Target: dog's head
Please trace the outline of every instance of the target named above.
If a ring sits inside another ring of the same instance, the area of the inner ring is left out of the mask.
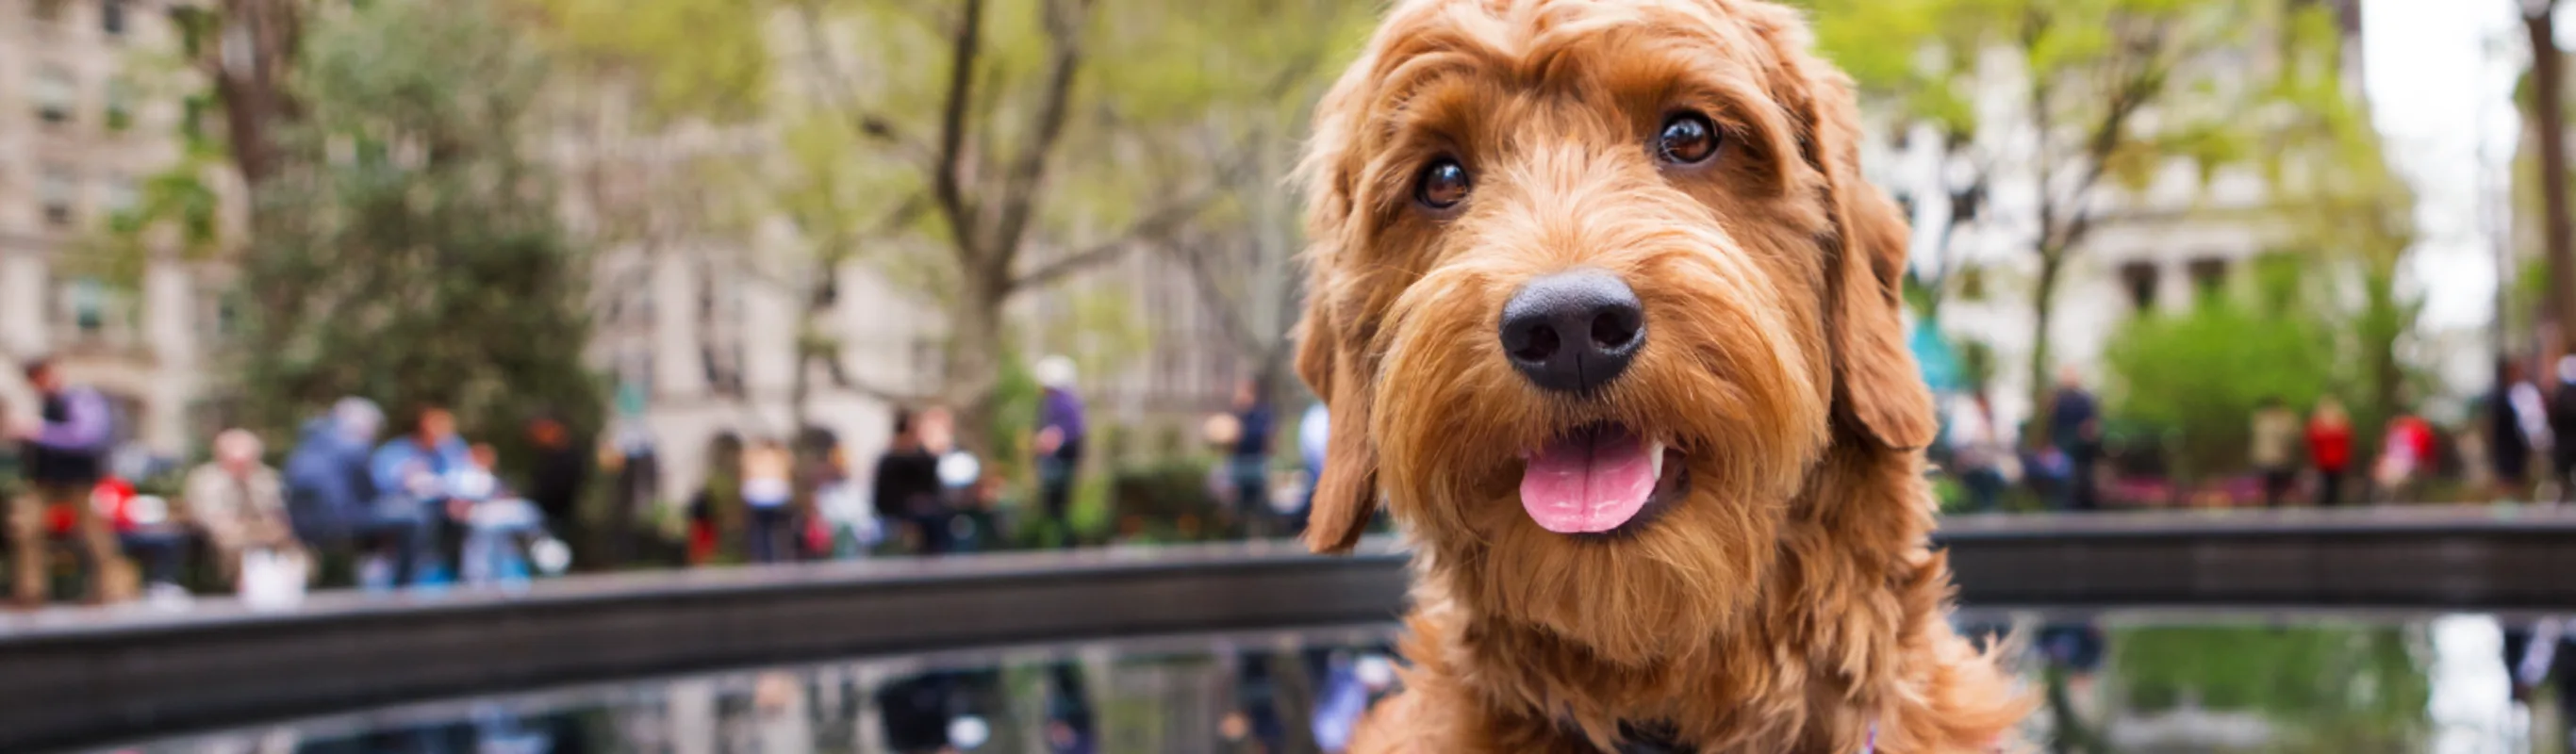
[[[1934,428],[1929,397],[1903,344],[1897,284],[1907,231],[1893,204],[1858,176],[1855,111],[1846,77],[1808,55],[1802,22],[1788,9],[1748,0],[1405,0],[1321,104],[1304,174],[1311,196],[1310,288],[1297,369],[1328,405],[1334,429],[1307,541],[1319,551],[1351,546],[1380,493],[1475,609],[1527,619],[1616,660],[1652,661],[1671,637],[1722,629],[1768,578],[1780,524],[1830,453],[1902,453],[1927,443]]]

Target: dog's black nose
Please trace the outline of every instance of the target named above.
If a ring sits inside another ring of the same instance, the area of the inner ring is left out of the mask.
[[[1602,270],[1580,269],[1532,279],[1510,298],[1504,309],[1500,327],[1500,340],[1509,360],[1529,381],[1543,389],[1578,394],[1589,393],[1619,376],[1642,346],[1646,336],[1642,307],[1630,287],[1617,277]]]

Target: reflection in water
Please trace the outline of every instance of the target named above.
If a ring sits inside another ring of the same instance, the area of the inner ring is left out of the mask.
[[[1367,705],[1393,691],[1387,628],[1316,632],[1237,634],[843,662],[500,696],[371,712],[142,745],[139,752],[281,752],[775,754],[812,751],[882,754],[1085,754],[1141,752],[1271,754],[1341,751]],[[2565,731],[2559,699],[2576,704],[2575,645],[2526,621],[2503,623],[2482,615],[2407,620],[2187,617],[2135,612],[2062,623],[2024,623],[2013,661],[2049,703],[2030,723],[2032,737],[2055,752],[2489,752],[2556,751],[2564,733],[2531,737],[2526,729]],[[2511,701],[2518,690],[2540,701],[2536,715]],[[2541,658],[2534,645],[2557,647],[2560,654]]]

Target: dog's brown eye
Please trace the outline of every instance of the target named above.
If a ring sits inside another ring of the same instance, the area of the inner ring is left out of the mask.
[[[1658,156],[1666,162],[1679,165],[1695,164],[1709,159],[1717,150],[1719,139],[1716,129],[1705,117],[1697,114],[1683,114],[1674,116],[1665,122],[1658,137],[1655,148]]]
[[[1469,193],[1470,183],[1467,171],[1453,159],[1442,158],[1428,165],[1421,174],[1416,191],[1417,200],[1427,207],[1434,209],[1449,209],[1461,203]]]

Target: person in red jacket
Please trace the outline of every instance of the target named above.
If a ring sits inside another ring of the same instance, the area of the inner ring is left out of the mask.
[[[2339,506],[2343,478],[2349,466],[2351,455],[2352,431],[2347,414],[2335,398],[2327,396],[2320,399],[2309,420],[2306,433],[2310,462],[2319,480],[2316,504],[2322,507]]]
[[[2431,470],[2435,460],[2434,434],[2429,422],[2414,413],[2401,413],[2389,421],[2374,480],[2381,500],[2388,502],[2404,502],[2417,491],[2416,484]]]

